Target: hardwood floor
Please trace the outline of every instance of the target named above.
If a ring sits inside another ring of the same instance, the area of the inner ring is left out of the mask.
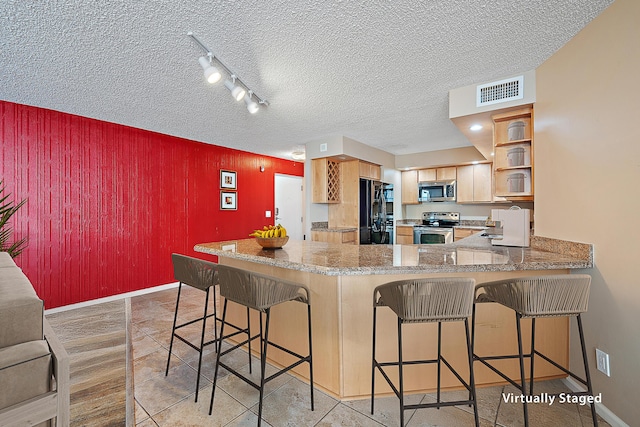
[[[130,370],[131,362],[127,360],[130,351],[127,336],[127,329],[130,324],[130,301],[129,298],[46,315],[49,322],[70,356],[70,417],[72,426],[114,426],[133,425],[133,407],[126,395],[131,396],[133,391],[132,377]]]

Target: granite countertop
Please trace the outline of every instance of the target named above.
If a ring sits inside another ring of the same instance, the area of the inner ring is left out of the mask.
[[[357,231],[357,227],[351,227],[329,228],[328,226],[328,222],[312,222],[311,232],[312,231],[335,232],[348,232]]]
[[[592,245],[533,236],[530,248],[491,246],[490,239],[475,235],[450,244],[422,245],[350,245],[308,241],[290,240],[282,249],[265,250],[252,239],[197,244],[194,249],[199,252],[296,270],[326,275],[403,274],[531,270],[572,269],[589,268],[593,266],[593,254]]]
[[[357,231],[357,228],[312,228],[311,231],[315,231],[332,232],[341,232],[339,233],[348,232]]]

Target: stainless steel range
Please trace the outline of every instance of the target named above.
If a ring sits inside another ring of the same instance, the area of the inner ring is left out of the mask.
[[[422,225],[414,225],[414,244],[440,244],[453,242],[453,227],[459,224],[460,221],[458,212],[423,212],[423,216]]]

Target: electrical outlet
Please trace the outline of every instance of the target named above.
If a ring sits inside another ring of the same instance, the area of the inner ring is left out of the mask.
[[[597,369],[605,374],[605,375],[610,376],[610,370],[609,355],[603,351],[599,349],[596,348],[596,353]]]
[[[324,143],[320,144],[320,152],[324,152],[327,151],[327,143]]]

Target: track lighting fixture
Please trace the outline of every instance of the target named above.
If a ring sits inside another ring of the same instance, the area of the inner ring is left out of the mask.
[[[221,78],[221,74],[217,68],[212,65],[212,55],[208,58],[203,56],[199,58],[199,62],[202,67],[204,71],[204,75],[207,81],[212,84],[218,82]]]
[[[252,91],[249,91],[247,95],[244,96],[244,100],[246,104],[247,108],[247,109],[251,114],[255,114],[259,109],[259,105],[254,101],[251,99],[252,93]]]
[[[239,101],[244,99],[248,111],[253,115],[260,110],[260,106],[268,106],[270,102],[259,97],[234,73],[197,38],[192,32],[186,33],[205,51],[206,55],[199,58],[199,62],[203,69],[206,80],[210,83],[216,83],[222,78],[222,74],[219,70],[218,67],[230,76],[224,82],[225,87],[229,90],[234,98]],[[217,66],[214,66],[214,60]]]
[[[237,100],[235,101],[239,101],[243,99],[246,93],[245,89],[238,85],[235,85],[236,75],[231,75],[232,81],[227,79],[224,83],[225,87],[230,90],[232,96]]]

